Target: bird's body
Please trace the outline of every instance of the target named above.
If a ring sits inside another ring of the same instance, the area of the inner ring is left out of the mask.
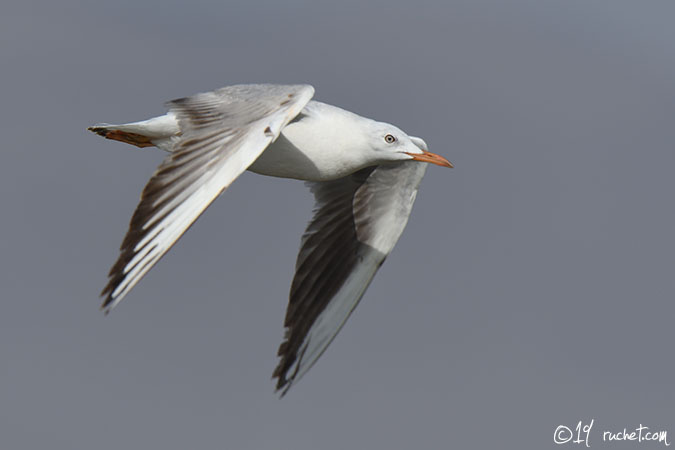
[[[317,201],[315,215],[304,234],[293,280],[285,324],[287,328],[286,339],[279,349],[280,362],[274,374],[278,379],[277,388],[285,391],[307,371],[330,343],[362,296],[377,270],[393,247],[405,226],[426,166],[415,161],[430,162],[452,168],[448,161],[427,151],[425,141],[407,135],[394,126],[364,118],[334,106],[310,100],[313,94],[312,86],[240,85],[169,102],[169,114],[144,121],[121,125],[100,125],[89,128],[101,136],[142,147],[156,146],[171,153],[146,185],[121,249],[121,255],[111,270],[109,283],[104,290],[106,312],[113,308],[166,252],[218,195],[245,169],[264,175],[308,181]]]
[[[246,170],[263,175],[307,181],[327,181],[342,177],[368,166],[372,166],[377,157],[360,151],[365,145],[358,145],[359,141],[366,142],[364,124],[377,128],[378,122],[362,117],[338,107],[312,100],[308,102],[299,114],[300,118],[292,121],[282,129],[280,134]],[[153,145],[170,152],[174,151],[179,140],[180,128],[175,114],[169,112],[163,116],[129,124],[107,126],[119,130],[128,130],[149,138]],[[352,130],[347,136],[339,131],[345,129]],[[316,133],[317,128],[325,130],[321,133]]]
[[[356,126],[363,118],[340,108],[315,101],[310,101],[301,112],[301,118],[290,123],[282,130],[281,134],[248,169],[263,175],[297,179],[307,181],[326,181],[340,178],[372,164],[372,159],[357,150],[363,147],[354,143],[365,140],[361,126]],[[343,129],[351,129],[354,131],[347,136],[339,132]],[[314,132],[318,128],[326,131],[320,133]]]

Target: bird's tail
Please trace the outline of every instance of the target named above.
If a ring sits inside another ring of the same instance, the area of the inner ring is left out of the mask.
[[[88,128],[88,130],[93,132],[108,139],[115,140],[140,147],[148,147],[154,145],[149,137],[136,133],[120,129],[121,125],[99,124]]]
[[[180,135],[180,129],[175,116],[171,113],[162,116],[139,122],[118,125],[112,124],[99,124],[89,127],[88,130],[93,132],[108,139],[115,140],[136,146],[141,148],[155,146],[167,151],[173,151],[173,145]]]

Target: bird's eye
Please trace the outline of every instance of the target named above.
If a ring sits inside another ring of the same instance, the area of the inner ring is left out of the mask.
[[[390,144],[395,142],[396,140],[396,139],[393,135],[389,134],[387,134],[384,138],[385,142],[389,143]]]

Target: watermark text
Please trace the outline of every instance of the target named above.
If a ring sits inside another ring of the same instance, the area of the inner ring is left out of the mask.
[[[569,427],[565,425],[559,425],[554,432],[554,442],[557,444],[573,444],[581,445],[591,448],[592,441],[595,437],[603,442],[626,441],[632,441],[638,443],[660,443],[666,446],[670,446],[670,442],[668,438],[668,431],[664,430],[655,430],[645,425],[641,424],[634,428],[626,428],[614,430],[609,429],[598,431],[592,431],[596,420],[592,418],[589,422],[579,421],[576,425]]]

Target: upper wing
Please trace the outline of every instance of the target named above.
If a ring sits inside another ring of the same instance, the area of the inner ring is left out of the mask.
[[[182,133],[173,153],[163,161],[143,190],[141,200],[132,217],[129,229],[121,246],[121,254],[109,273],[109,282],[100,295],[107,296],[102,306],[108,312],[116,305],[171,247],[217,196],[225,190],[277,137],[286,124],[298,114],[312,97],[314,89],[307,85],[284,86],[278,85],[237,85],[169,102],[168,107],[176,116]]]
[[[367,168],[341,179],[327,182],[308,183],[316,199],[315,214],[303,236],[285,320],[286,334],[278,352],[281,359],[272,376],[278,378],[277,389],[283,389],[282,395],[314,364],[336,335],[360,300],[376,272],[393,248],[407,223],[417,191],[427,165],[415,162],[403,162]]]

